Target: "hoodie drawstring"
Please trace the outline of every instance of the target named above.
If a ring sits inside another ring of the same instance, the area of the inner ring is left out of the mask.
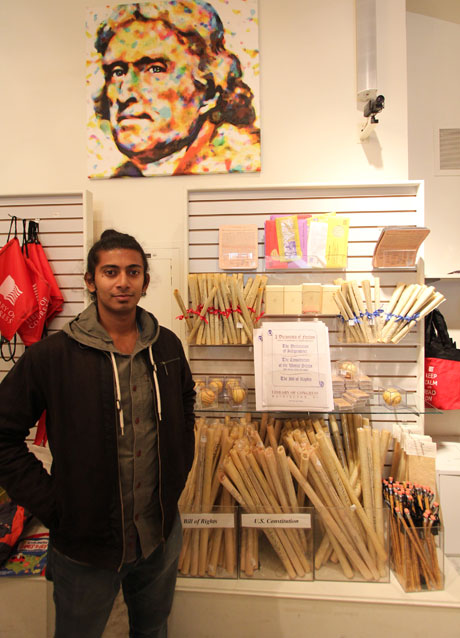
[[[153,369],[153,378],[156,396],[159,419],[161,421],[162,416],[161,413],[161,401],[159,389],[159,385],[157,375],[157,367],[155,362],[153,358],[152,348],[151,344],[148,349],[149,353],[150,361],[152,365]]]
[[[116,388],[116,406],[118,411],[121,434],[124,437],[124,418],[123,411],[121,403],[121,395],[119,378],[118,371],[114,354],[110,352],[111,357],[115,380]]]

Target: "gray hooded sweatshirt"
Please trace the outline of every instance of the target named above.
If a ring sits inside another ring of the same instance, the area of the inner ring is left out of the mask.
[[[138,337],[132,354],[122,354],[116,348],[110,336],[98,320],[96,303],[93,303],[63,328],[64,332],[84,346],[104,351],[112,362],[114,374],[114,390],[119,414],[118,441],[118,455],[124,534],[124,551],[123,562],[132,562],[141,556],[148,557],[161,541],[161,511],[159,499],[158,439],[155,406],[161,410],[159,403],[158,385],[147,363],[148,357],[153,362],[150,346],[158,339],[160,328],[154,317],[138,307],[137,317]]]

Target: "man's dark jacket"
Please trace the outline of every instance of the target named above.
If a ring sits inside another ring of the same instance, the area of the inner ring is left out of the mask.
[[[38,517],[50,530],[50,537],[55,548],[75,560],[110,569],[118,569],[121,565],[123,548],[122,511],[117,450],[117,417],[112,365],[107,353],[82,345],[61,331],[28,348],[0,385],[0,485],[6,489],[10,497]],[[195,395],[191,373],[180,340],[169,330],[162,327],[152,348],[160,391],[162,416],[158,433],[160,478],[160,500],[163,518],[163,541],[168,538],[177,510],[177,502],[192,464],[194,451],[194,419],[193,408]],[[53,459],[50,477],[33,454],[29,453],[24,439],[45,409],[49,444]],[[142,353],[151,368],[147,350]]]

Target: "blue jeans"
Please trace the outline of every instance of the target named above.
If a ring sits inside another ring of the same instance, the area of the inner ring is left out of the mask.
[[[53,580],[54,588],[53,596],[56,610],[55,638],[100,638],[103,632],[121,585],[128,610],[130,631],[128,635],[132,638],[167,638],[167,621],[172,605],[176,580],[178,559],[182,543],[182,529],[178,515],[165,546],[161,545],[146,559],[140,558],[136,562],[124,564],[119,572],[94,567],[74,561],[53,549],[49,552],[47,576]]]

